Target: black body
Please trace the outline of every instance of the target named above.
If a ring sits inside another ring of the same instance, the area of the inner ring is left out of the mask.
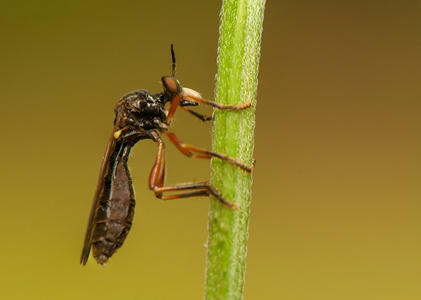
[[[105,265],[107,261],[123,244],[132,225],[134,216],[135,202],[132,181],[127,163],[131,149],[138,141],[145,139],[151,139],[158,144],[156,159],[149,178],[149,187],[158,198],[165,200],[201,196],[213,195],[223,204],[235,210],[237,205],[228,201],[212,186],[206,181],[168,186],[164,186],[165,178],[165,144],[160,136],[163,132],[181,152],[189,157],[210,159],[216,157],[240,168],[250,173],[253,167],[249,167],[226,155],[198,148],[184,143],[173,133],[168,131],[173,116],[177,108],[181,108],[196,117],[204,121],[212,120],[212,116],[207,117],[191,110],[186,106],[195,106],[201,103],[212,106],[218,109],[233,110],[242,110],[251,106],[251,101],[238,105],[223,105],[203,99],[199,93],[187,88],[182,88],[175,77],[175,56],[171,46],[172,62],[172,76],[165,76],[161,78],[163,93],[151,94],[144,90],[137,90],[126,94],[119,100],[114,109],[115,113],[114,127],[105,152],[102,164],[89,218],[80,263],[86,265],[91,248],[95,259],[100,265]],[[165,196],[164,193],[173,191],[177,194]],[[165,110],[166,103],[170,103],[169,109]]]

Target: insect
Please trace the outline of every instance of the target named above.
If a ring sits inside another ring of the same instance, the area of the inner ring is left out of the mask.
[[[206,196],[213,195],[223,204],[236,210],[236,204],[228,201],[221,195],[217,189],[205,181],[164,186],[165,176],[165,145],[160,134],[165,134],[181,153],[189,157],[209,159],[215,157],[234,165],[249,173],[254,169],[229,156],[195,147],[184,143],[173,133],[168,130],[177,107],[204,121],[213,120],[212,116],[208,117],[194,111],[187,107],[205,104],[221,110],[241,110],[251,107],[251,101],[238,105],[224,105],[206,100],[196,91],[181,86],[175,77],[176,63],[173,45],[171,45],[172,67],[172,75],[161,77],[163,92],[152,94],[145,90],[138,90],[127,93],[118,101],[114,109],[115,113],[114,127],[106,148],[88,222],[80,263],[86,265],[91,249],[95,260],[104,267],[108,260],[123,244],[130,230],[134,218],[135,200],[131,177],[128,167],[128,159],[132,147],[141,140],[150,139],[158,144],[157,154],[149,178],[149,189],[155,193],[156,197],[165,200],[198,196]],[[164,192],[172,192],[176,194],[164,196]],[[169,110],[165,109],[165,104],[169,104]]]

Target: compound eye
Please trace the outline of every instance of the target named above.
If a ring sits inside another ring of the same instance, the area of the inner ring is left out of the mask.
[[[162,83],[165,91],[171,94],[177,94],[181,93],[182,89],[179,83],[174,77],[170,76],[165,76],[161,78]]]

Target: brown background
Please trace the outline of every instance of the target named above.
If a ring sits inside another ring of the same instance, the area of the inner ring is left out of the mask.
[[[421,158],[421,84],[421,7],[418,1],[267,1],[257,104],[254,183],[245,293],[246,299],[421,299],[421,204],[420,200]],[[156,150],[155,143],[146,140],[135,147],[130,163],[138,202],[134,226],[124,246],[104,269],[90,260],[85,268],[78,264],[87,219],[104,149],[112,127],[114,105],[121,95],[136,88],[160,92],[159,77],[170,74],[169,43],[175,43],[179,82],[213,99],[220,1],[49,1],[3,1],[0,9],[1,121],[0,295],[2,299],[114,299],[119,296],[126,299],[203,299],[207,229],[208,199],[188,199],[163,203],[147,190],[147,178]],[[210,163],[186,158],[168,144],[168,183],[208,179]],[[173,129],[184,141],[209,148],[211,127],[179,111]]]

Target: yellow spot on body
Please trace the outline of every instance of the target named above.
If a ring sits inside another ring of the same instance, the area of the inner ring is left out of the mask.
[[[121,134],[122,130],[117,130],[119,131],[114,132],[114,138],[117,139],[118,139]]]

